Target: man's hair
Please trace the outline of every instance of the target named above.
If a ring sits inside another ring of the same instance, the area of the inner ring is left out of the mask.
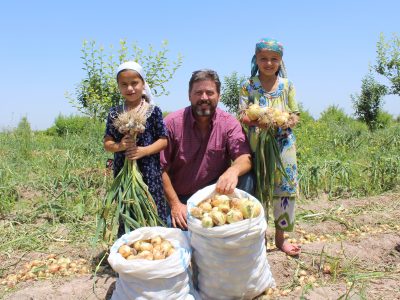
[[[218,94],[220,94],[221,83],[218,75],[215,71],[208,69],[202,69],[193,72],[189,82],[189,94],[191,91],[194,83],[199,81],[210,80],[215,82]]]

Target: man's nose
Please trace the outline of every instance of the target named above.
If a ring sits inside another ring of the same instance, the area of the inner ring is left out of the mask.
[[[201,95],[201,99],[208,99],[208,96],[206,92],[203,92]]]

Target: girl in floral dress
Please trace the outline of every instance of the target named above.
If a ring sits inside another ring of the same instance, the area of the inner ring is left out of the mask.
[[[105,150],[114,153],[114,177],[116,177],[123,167],[125,158],[136,160],[144,181],[148,187],[157,207],[158,214],[166,225],[167,220],[166,215],[166,203],[164,196],[161,176],[160,157],[159,152],[167,147],[167,133],[160,108],[153,104],[151,91],[145,80],[144,74],[141,66],[135,62],[130,61],[122,64],[118,67],[117,74],[117,81],[119,90],[124,99],[124,104],[110,109],[107,120],[104,138],[104,146]],[[139,112],[144,112],[147,118],[144,132],[137,135],[136,146],[129,135],[122,135],[114,126],[114,121],[121,112],[135,110]],[[123,226],[120,226],[118,236],[122,235]]]
[[[281,43],[273,39],[265,38],[256,43],[255,54],[252,59],[251,77],[242,84],[239,103],[239,106],[242,112],[252,103],[258,104],[261,107],[271,107],[296,115],[290,119],[294,120],[288,128],[278,128],[275,136],[279,147],[283,166],[288,176],[288,179],[277,173],[273,194],[273,201],[272,205],[275,222],[275,242],[276,246],[288,255],[295,256],[299,254],[301,250],[298,245],[290,244],[284,237],[284,232],[293,231],[295,216],[295,202],[298,184],[295,139],[292,128],[298,121],[299,110],[295,97],[295,90],[291,81],[286,78],[286,71],[282,60],[283,52],[283,47]],[[258,121],[251,121],[245,114],[241,114],[241,122],[248,127],[249,140],[253,151],[255,151],[257,143],[257,135],[260,125]]]

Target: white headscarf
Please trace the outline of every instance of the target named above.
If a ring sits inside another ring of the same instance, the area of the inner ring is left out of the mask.
[[[150,88],[146,81],[143,69],[139,64],[133,61],[129,61],[121,64],[118,68],[116,72],[116,78],[120,72],[124,70],[132,70],[138,73],[142,78],[144,82],[144,90],[143,92],[147,97],[150,104],[154,104],[153,100],[153,96],[151,92]]]

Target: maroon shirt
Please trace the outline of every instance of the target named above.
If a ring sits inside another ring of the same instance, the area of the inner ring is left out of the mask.
[[[238,120],[231,115],[217,108],[210,125],[211,129],[210,135],[202,139],[199,128],[196,125],[196,121],[193,117],[191,107],[187,107],[178,111],[168,114],[164,120],[168,131],[168,146],[165,150],[161,152],[161,164],[163,169],[167,169],[174,189],[179,196],[191,195],[219,178],[237,157],[244,154],[250,154],[251,152],[246,136]]]

